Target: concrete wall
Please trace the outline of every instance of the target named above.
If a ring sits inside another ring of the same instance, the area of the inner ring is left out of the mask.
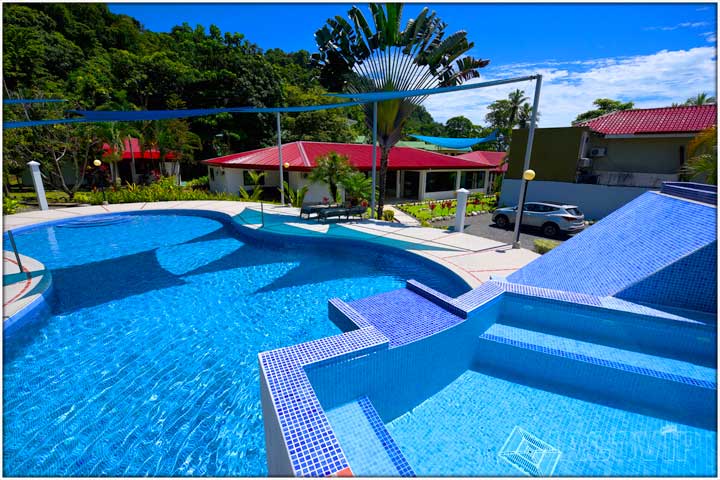
[[[575,182],[577,165],[581,152],[583,137],[588,128],[580,127],[563,127],[561,128],[542,128],[536,129],[532,149],[530,168],[536,170],[536,180]],[[514,179],[520,179],[522,174],[528,134],[528,129],[518,129],[513,131],[509,154],[508,170],[504,177]]]
[[[304,199],[304,203],[321,203],[324,197],[330,198],[329,186],[323,182],[310,182],[307,177],[308,174],[304,172],[297,172],[293,171],[289,173],[289,183],[291,188],[298,189],[306,185],[309,187]]]
[[[691,137],[661,138],[648,137],[644,138],[605,138],[591,134],[589,138],[589,148],[598,147],[603,147],[607,149],[607,155],[602,157],[596,157],[592,159],[592,169],[596,171],[650,173],[676,175],[681,167],[686,157],[686,149]]]
[[[649,190],[649,188],[580,184],[562,182],[540,181],[535,180],[529,183],[527,194],[527,201],[557,201],[577,205],[585,215],[586,219],[593,220],[602,218]],[[517,204],[521,180],[504,178],[502,186],[499,206],[513,206]]]

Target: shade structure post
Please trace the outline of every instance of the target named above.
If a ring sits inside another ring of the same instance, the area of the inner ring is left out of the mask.
[[[542,78],[542,75],[537,75],[534,95],[534,99],[528,136],[524,160],[523,173],[529,169],[537,117]],[[520,233],[520,226],[526,193],[528,180],[521,176],[521,186],[519,194],[518,207],[519,210],[516,216],[513,238],[512,248],[516,249],[520,247],[519,237]]]
[[[377,102],[373,102],[373,121],[372,144],[372,162],[371,175],[372,179],[371,194],[371,206],[372,218],[375,218],[376,214],[376,174],[377,152]]]
[[[276,112],[277,133],[277,137],[279,157],[279,167],[280,185],[281,205],[285,205],[284,198],[283,168],[282,147],[281,133],[281,129],[280,112]]]
[[[39,167],[40,167],[40,163],[35,161],[26,162],[31,171],[32,178],[38,201],[39,206],[41,210],[48,210],[48,206],[47,202],[43,183]]]

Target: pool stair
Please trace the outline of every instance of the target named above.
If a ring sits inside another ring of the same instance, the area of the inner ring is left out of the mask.
[[[390,348],[404,345],[444,330],[464,321],[466,314],[441,299],[435,301],[408,288],[404,288],[364,298],[347,303],[337,298],[330,299],[328,303],[329,317],[341,330],[346,331],[373,326],[389,339]]]
[[[364,396],[327,412],[327,416],[349,462],[353,475],[363,477],[387,476],[400,477],[414,477],[415,473],[386,428],[381,418],[368,397]]]
[[[481,372],[539,388],[554,391],[593,402],[654,415],[706,429],[714,429],[716,424],[716,369],[675,359],[577,340],[537,331],[496,323],[480,335],[478,349],[472,367]]]

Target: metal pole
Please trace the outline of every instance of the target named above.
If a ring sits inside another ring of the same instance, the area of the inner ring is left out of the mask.
[[[518,204],[519,213],[516,216],[512,247],[515,249],[520,248],[519,240],[522,211],[525,201],[525,196],[527,188],[527,180],[525,180],[523,175],[525,171],[529,169],[537,117],[542,78],[542,75],[537,75],[534,95],[534,99],[530,125],[529,129],[523,168],[521,175],[521,186]]]
[[[377,141],[377,102],[373,102],[373,121],[372,144],[372,171],[371,210],[372,218],[375,218],[376,214],[375,208],[376,206],[376,173],[377,151],[376,145]]]
[[[264,205],[262,201],[261,202],[261,219],[262,227],[264,227]]]
[[[23,274],[23,268],[21,260],[18,252],[12,231],[8,230],[7,232],[9,240],[13,249],[14,254],[21,274],[22,272]]]
[[[282,148],[281,133],[281,129],[280,112],[276,112],[277,134],[277,138],[279,154],[279,167],[280,183],[281,205],[285,205],[284,198],[283,168]]]

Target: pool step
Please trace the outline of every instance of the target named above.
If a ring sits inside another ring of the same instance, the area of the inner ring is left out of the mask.
[[[390,347],[397,347],[426,337],[462,322],[464,318],[452,312],[440,305],[408,289],[404,288],[345,303],[339,299],[330,299],[329,304],[329,317],[343,330],[373,326],[383,333],[389,340]]]
[[[628,409],[633,408],[642,412],[650,411],[680,422],[705,428],[713,428],[715,424],[716,370],[686,362],[572,339],[495,323],[480,338],[480,343],[474,362],[476,369],[495,376],[508,377],[519,382],[584,398],[592,401]]]
[[[363,396],[354,401],[333,409],[326,413],[334,432],[347,458],[354,475],[362,477],[414,477],[415,473],[387,430],[380,417],[367,396]]]
[[[563,304],[557,304],[553,314],[548,314],[548,302],[538,299],[527,299],[520,308],[505,308],[501,314],[498,323],[527,330],[531,330],[561,337],[566,337],[616,348],[676,359],[714,368],[717,361],[716,345],[717,336],[715,327],[697,322],[676,320],[598,309],[594,311],[586,307]],[[572,316],[572,321],[568,321],[568,316]]]

